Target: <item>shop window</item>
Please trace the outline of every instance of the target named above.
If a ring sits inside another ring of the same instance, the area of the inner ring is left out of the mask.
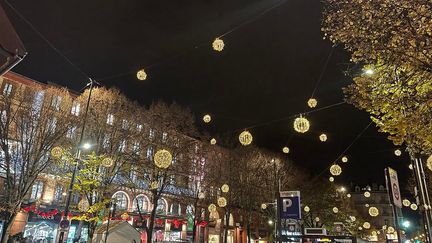
[[[116,205],[117,209],[122,210],[126,210],[128,207],[128,199],[126,193],[122,192],[116,192],[113,196],[116,202]]]
[[[139,195],[134,199],[133,204],[133,211],[138,211],[138,205],[141,212],[145,212],[148,211],[148,200],[146,196],[144,195]]]
[[[72,114],[76,116],[79,116],[80,112],[80,103],[76,102],[73,102],[71,113]]]
[[[35,200],[37,200],[41,198],[43,190],[44,184],[42,181],[36,181],[33,185],[31,190],[31,194],[30,199]]]
[[[63,193],[64,189],[62,185],[56,185],[54,197],[54,201],[59,202],[63,201]]]

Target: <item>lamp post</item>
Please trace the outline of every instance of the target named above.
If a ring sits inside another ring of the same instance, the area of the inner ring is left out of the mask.
[[[84,135],[87,117],[88,112],[92,93],[92,91],[96,82],[92,79],[90,79],[90,83],[86,85],[90,87],[89,90],[89,94],[87,100],[86,105],[83,122],[77,150],[75,158],[76,162],[73,169],[71,180],[69,185],[67,198],[65,207],[64,214],[61,221],[65,221],[68,217],[70,204],[72,196],[73,188],[78,167],[80,161],[81,151],[83,149],[90,148],[90,144],[82,144],[83,142]],[[67,234],[70,227],[70,222],[65,229],[61,229],[59,234],[58,243],[62,243],[67,241]]]

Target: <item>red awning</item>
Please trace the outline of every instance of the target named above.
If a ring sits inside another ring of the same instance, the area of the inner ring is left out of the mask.
[[[0,28],[1,32],[0,39],[0,75],[2,75],[6,72],[12,68],[22,60],[26,56],[26,51],[24,46],[12,25],[7,16],[4,10],[0,4]]]

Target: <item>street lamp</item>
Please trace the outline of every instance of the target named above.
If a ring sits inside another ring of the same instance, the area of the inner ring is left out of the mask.
[[[84,150],[87,150],[91,148],[91,144],[87,142],[83,144],[82,147]]]
[[[409,228],[410,226],[410,221],[407,220],[403,222],[402,225],[404,228]]]
[[[271,225],[275,224],[274,223],[271,219],[269,221],[268,219],[268,224]]]

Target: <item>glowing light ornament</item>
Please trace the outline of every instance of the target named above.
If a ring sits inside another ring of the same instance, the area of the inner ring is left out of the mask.
[[[136,75],[137,79],[141,80],[142,81],[147,79],[147,75],[144,69],[140,69],[137,73]]]
[[[283,147],[282,151],[284,152],[282,153],[288,154],[290,150],[289,149],[289,148],[285,146],[286,147]]]
[[[371,206],[369,204],[365,204],[365,207],[369,208],[367,207]]]
[[[348,158],[345,156],[343,156],[341,160],[342,160],[343,164],[344,163],[348,162]]]
[[[357,228],[360,230],[360,231],[364,229],[360,226],[360,227]]]
[[[389,234],[393,234],[395,231],[395,229],[391,226],[390,225],[387,229],[387,231]]]
[[[368,211],[370,216],[375,217],[377,217],[379,215],[379,211],[378,208],[374,207],[370,207]]]
[[[333,213],[338,213],[339,211],[337,207],[333,207],[333,210],[332,208]]]
[[[334,177],[330,176],[329,179],[330,182],[334,182]]]
[[[339,165],[335,164],[330,167],[330,172],[333,176],[337,176],[341,174],[342,173],[342,169]]]
[[[246,131],[243,131],[239,136],[239,140],[242,145],[246,146],[251,144],[253,140],[253,138],[250,132]]]
[[[170,152],[164,149],[160,150],[159,150],[155,153],[154,158],[155,165],[159,168],[163,169],[167,169],[171,164],[172,160],[172,156]]]
[[[223,207],[225,207],[227,205],[227,201],[225,197],[219,197],[217,201],[218,206]]]
[[[263,203],[261,205],[261,209],[263,210],[267,209],[267,204]]]
[[[403,199],[402,203],[405,207],[409,207],[411,204],[411,202],[407,199]]]
[[[369,191],[365,191],[367,192],[364,192],[364,197],[369,198],[371,195]]]
[[[354,216],[350,216],[350,220],[353,222],[357,221],[356,220],[356,217]]]
[[[214,204],[210,204],[208,207],[208,211],[211,213],[215,212],[217,209],[216,205]]]
[[[203,192],[199,192],[198,195],[199,200],[200,199],[204,199],[205,198],[205,194]]]
[[[310,210],[311,209],[307,206],[305,206],[304,209],[305,212],[309,212]]]
[[[346,196],[348,197],[346,198],[351,198],[351,194],[348,193]]]
[[[88,201],[84,198],[83,198],[79,201],[78,205],[78,209],[82,212],[87,212],[88,208],[89,210],[90,205]]]
[[[310,98],[307,103],[310,108],[313,108],[317,106],[317,100],[313,98]]]
[[[382,228],[382,230],[386,230],[387,229],[387,225],[383,225]]]
[[[394,151],[394,154],[397,156],[401,156],[402,153],[401,150],[397,149]]]
[[[113,159],[112,159],[108,157],[107,157],[103,159],[101,163],[102,166],[107,168],[112,166],[114,163]]]
[[[308,120],[301,115],[297,118],[294,121],[294,127],[295,131],[299,132],[300,133],[304,133],[308,131],[310,127],[310,124]]]
[[[215,138],[212,138],[210,141],[211,146],[212,145],[215,145],[217,142]]]
[[[224,46],[225,46],[223,40],[218,38],[217,38],[213,41],[212,46],[215,51],[219,51],[219,52],[223,50]]]
[[[58,159],[62,156],[63,152],[63,149],[61,147],[55,146],[57,147],[52,148],[51,152],[51,156],[54,158]]]
[[[208,114],[207,114],[203,116],[203,120],[205,123],[209,123],[211,120],[211,116]]]
[[[377,236],[377,232],[375,231],[373,231],[371,232],[372,236]]]
[[[363,228],[366,229],[370,229],[371,226],[369,222],[364,222],[363,224]]]
[[[320,218],[319,217],[315,217],[315,222],[319,222],[320,220]]]
[[[152,181],[150,185],[150,189],[153,190],[154,190],[158,189],[159,185],[157,181]]]
[[[121,218],[124,220],[125,220],[129,219],[129,215],[126,211],[125,213],[121,214]]]
[[[430,156],[429,156],[426,162],[426,164],[428,168],[428,169],[432,171],[432,155]]]
[[[327,139],[327,135],[323,133],[323,134],[320,135],[319,138],[321,142],[325,142]]]
[[[229,188],[230,189],[228,185],[227,184],[223,184],[221,187],[221,191],[225,193],[229,192]]]
[[[419,208],[418,207],[417,204],[412,203],[410,206],[411,209],[415,211]]]

